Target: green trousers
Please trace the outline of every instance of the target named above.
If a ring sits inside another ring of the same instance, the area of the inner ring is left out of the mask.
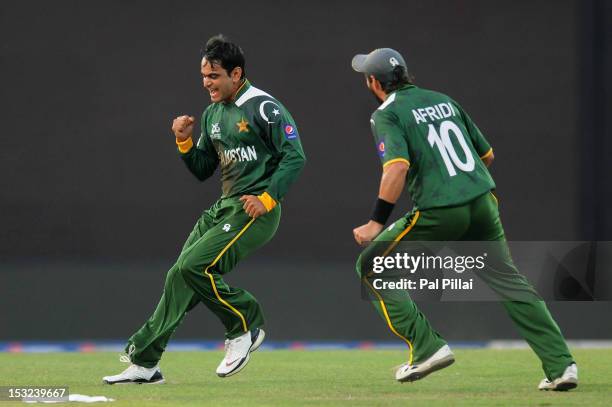
[[[146,367],[153,367],[158,363],[170,338],[187,313],[199,303],[203,303],[222,321],[226,331],[226,338],[231,339],[264,325],[264,319],[262,309],[254,296],[244,289],[229,286],[221,277],[232,270],[239,261],[266,243],[274,236],[280,220],[281,212],[280,203],[268,213],[256,219],[249,217],[242,208],[242,203],[236,198],[226,198],[218,201],[200,217],[188,238],[174,266],[168,271],[162,296],[154,313],[148,320],[128,341],[126,349],[133,363]]]
[[[527,298],[523,301],[507,300],[501,302],[520,333],[541,360],[546,377],[551,380],[561,376],[567,366],[572,363],[573,359],[558,326],[553,319],[546,306],[532,286],[518,271],[512,261],[499,215],[496,198],[491,193],[487,193],[464,205],[418,211],[414,211],[395,222],[392,226],[384,230],[362,254],[357,262],[357,271],[367,289],[375,295],[372,302],[392,332],[406,342],[409,348],[409,363],[417,363],[428,358],[447,342],[435,331],[413,301],[407,291],[395,290],[375,290],[371,282],[372,271],[363,269],[365,259],[373,256],[372,250],[380,250],[380,242],[389,242],[389,248],[401,241],[496,241],[501,243],[501,259],[494,268],[478,274],[492,289],[500,294],[510,292],[519,293],[520,298]]]

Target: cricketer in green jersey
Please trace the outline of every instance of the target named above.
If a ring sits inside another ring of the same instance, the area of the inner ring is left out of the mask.
[[[386,252],[390,252],[401,241],[497,241],[502,249],[500,266],[478,275],[495,291],[520,293],[525,300],[502,300],[503,305],[521,334],[540,359],[546,377],[539,385],[540,390],[567,390],[577,386],[577,367],[558,327],[537,292],[515,267],[509,253],[495,198],[491,191],[496,187],[487,169],[493,160],[493,150],[478,128],[460,106],[446,95],[417,87],[411,81],[403,58],[395,49],[376,49],[367,55],[356,55],[352,62],[353,69],[365,74],[367,87],[381,103],[371,118],[371,126],[383,170],[377,202],[370,222],[354,229],[354,236],[358,244],[376,243],[365,249],[357,263],[357,271],[364,284],[374,295],[373,303],[393,333],[405,341],[409,347],[409,359],[396,372],[396,379],[401,382],[417,380],[454,362],[454,356],[444,339],[432,327],[411,299],[407,291],[388,292],[375,289],[371,284],[372,271],[363,260],[369,258],[380,242],[388,242]],[[384,226],[405,185],[415,205],[414,209],[383,231]]]
[[[161,300],[152,316],[128,341],[125,361],[131,362],[131,366],[119,375],[104,377],[104,383],[159,383],[164,381],[158,362],[170,338],[188,311],[201,302],[221,319],[226,331],[226,355],[217,368],[218,377],[227,377],[239,372],[248,363],[251,353],[259,347],[264,338],[264,316],[260,305],[252,294],[243,289],[230,286],[223,280],[223,275],[231,271],[238,262],[270,240],[276,232],[281,214],[281,202],[306,163],[295,121],[280,102],[265,92],[251,85],[245,76],[244,57],[241,49],[221,35],[213,37],[207,42],[201,66],[204,87],[209,93],[212,102],[202,115],[200,136],[195,146],[192,137],[195,118],[187,115],[177,117],[171,125],[180,156],[189,170],[201,181],[207,180],[220,166],[222,194],[219,200],[201,215],[184,245],[176,263],[168,272]]]

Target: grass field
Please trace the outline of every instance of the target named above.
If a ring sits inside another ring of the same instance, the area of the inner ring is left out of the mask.
[[[109,386],[101,384],[101,376],[121,372],[127,365],[118,362],[118,354],[103,353],[0,354],[0,386],[17,385],[69,385],[71,394],[102,395],[116,399],[112,406],[369,406],[570,406],[612,406],[612,349],[578,350],[574,353],[580,368],[580,383],[578,389],[568,392],[539,392],[536,388],[542,376],[537,358],[528,350],[466,350],[456,350],[456,364],[417,382],[400,384],[393,380],[393,366],[402,362],[407,353],[393,350],[341,351],[262,351],[254,353],[250,363],[241,373],[226,379],[217,378],[214,371],[222,356],[222,352],[171,352],[165,355],[161,368],[168,383],[161,385],[139,385]],[[0,401],[0,407],[25,404]]]

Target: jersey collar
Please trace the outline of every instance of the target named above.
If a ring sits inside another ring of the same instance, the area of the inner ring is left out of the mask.
[[[244,82],[238,90],[235,96],[232,101],[232,103],[236,103],[234,102],[239,99],[251,86],[250,82],[249,80],[245,78]]]
[[[393,95],[402,91],[408,90],[417,87],[413,84],[407,84],[393,91],[387,95],[387,99],[385,100],[389,100],[389,98]],[[384,102],[383,103],[384,105]]]
[[[414,88],[417,87],[413,84],[407,84],[403,86],[395,91],[395,92],[402,91]]]

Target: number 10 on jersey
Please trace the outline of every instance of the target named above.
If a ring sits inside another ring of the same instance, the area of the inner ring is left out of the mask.
[[[474,170],[475,166],[475,160],[466,142],[463,134],[458,126],[452,121],[446,120],[441,123],[439,129],[439,134],[433,124],[429,124],[428,141],[431,147],[437,147],[448,171],[451,177],[457,175],[455,167],[465,172],[470,172]],[[456,137],[465,155],[465,162],[462,161],[457,154],[450,138],[450,132]]]

